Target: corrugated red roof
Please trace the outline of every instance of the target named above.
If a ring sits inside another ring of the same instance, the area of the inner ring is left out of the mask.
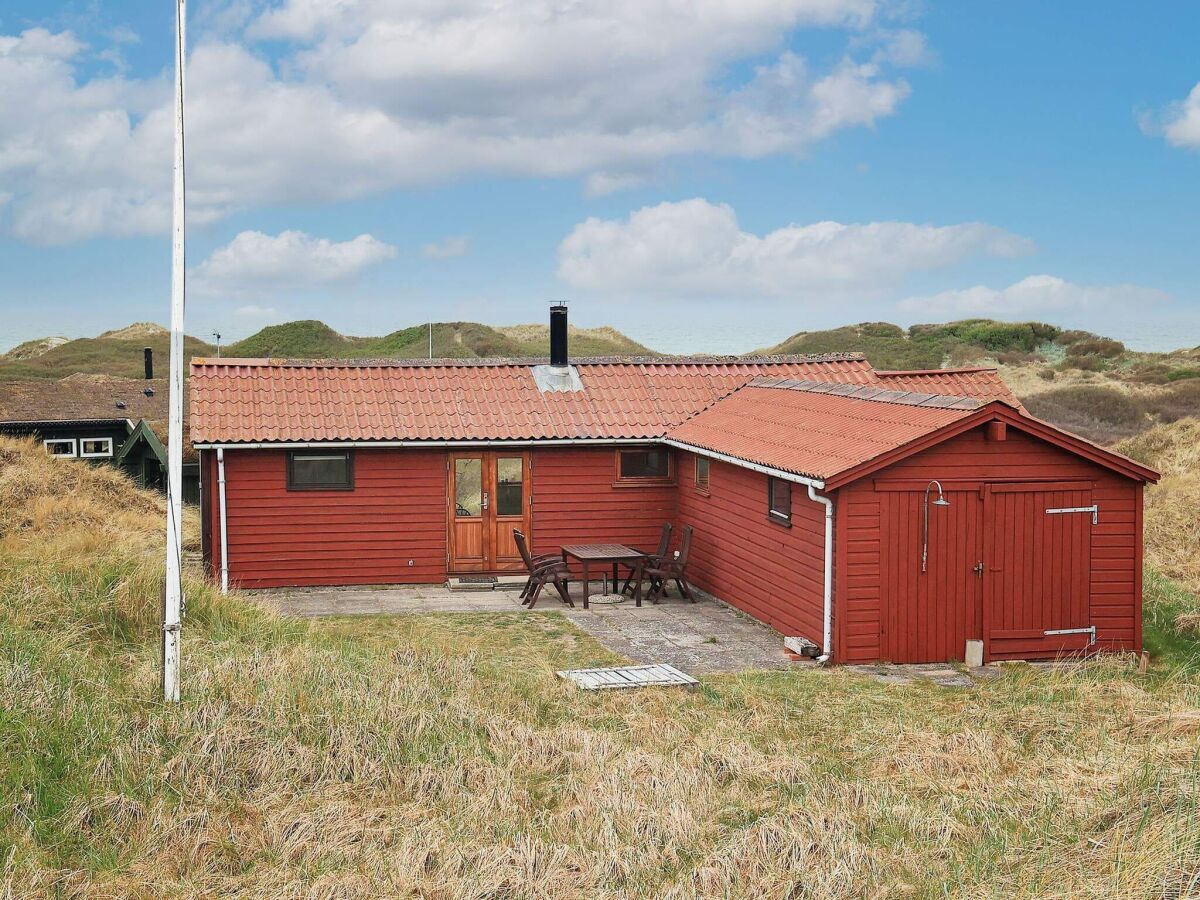
[[[876,377],[890,388],[973,397],[986,400],[999,400],[1018,409],[1023,408],[1020,402],[994,368],[960,368],[956,369],[897,371],[876,371]]]
[[[584,389],[577,392],[540,392],[533,378],[532,361],[344,362],[194,359],[191,372],[191,435],[196,444],[354,440],[462,440],[627,439],[654,438],[753,379],[765,375],[867,385],[877,380],[871,367],[859,354],[836,355],[745,360],[579,361],[575,365]]]
[[[833,386],[786,382],[756,381],[669,431],[667,438],[743,460],[820,481],[853,468],[972,415],[981,409],[979,400],[867,388],[837,391]]]

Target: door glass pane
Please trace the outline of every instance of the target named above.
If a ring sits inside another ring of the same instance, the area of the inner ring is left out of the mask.
[[[523,486],[523,459],[518,458],[502,458],[497,460],[497,503],[496,514],[502,516],[522,516]]]
[[[474,517],[482,515],[482,460],[478,458],[461,458],[455,460],[455,513],[457,517]]]

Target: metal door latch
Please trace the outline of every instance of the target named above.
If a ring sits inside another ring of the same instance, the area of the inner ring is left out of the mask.
[[[1099,509],[1098,504],[1086,507],[1049,508],[1044,511],[1049,515],[1056,514],[1085,513],[1091,513],[1092,517],[1092,524],[1097,526]]]
[[[973,568],[973,572],[978,576],[983,576],[985,568],[983,561],[979,561]]]

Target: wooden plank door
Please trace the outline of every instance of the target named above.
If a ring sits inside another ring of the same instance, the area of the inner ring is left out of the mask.
[[[1052,658],[1060,654],[1086,650],[1094,640],[1090,619],[1092,501],[1090,488],[1049,490],[1033,485],[993,485],[985,490],[985,650],[988,659]]]
[[[470,451],[450,454],[448,467],[449,567],[451,573],[467,573],[521,571],[525,568],[512,535],[514,529],[522,529],[527,536],[531,536],[530,458],[528,453],[519,451]]]
[[[921,571],[925,498],[924,491],[881,491],[881,538],[882,656],[895,663],[941,662],[965,658],[966,641],[982,637],[982,581],[976,569],[982,554],[982,505],[979,490],[945,491],[948,507],[935,506],[936,492],[929,497],[929,534],[925,572]]]

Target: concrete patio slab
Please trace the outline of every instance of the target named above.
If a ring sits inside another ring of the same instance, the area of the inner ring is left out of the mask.
[[[810,664],[792,661],[784,652],[782,635],[699,591],[694,605],[672,595],[657,605],[647,603],[639,608],[628,597],[621,602],[604,602],[598,581],[592,589],[593,601],[588,610],[566,607],[556,596],[543,594],[532,613],[559,612],[610,650],[641,663],[667,663],[689,673],[737,672],[760,669],[783,669]],[[473,592],[452,591],[440,584],[373,588],[298,588],[245,592],[251,599],[282,614],[301,617],[451,613],[500,613],[531,614],[520,602],[517,589]]]
[[[636,607],[630,598],[600,597],[601,583],[592,585],[592,604],[588,610],[567,607],[554,594],[543,594],[532,614],[557,612],[611,650],[639,663],[666,663],[691,674],[733,673],[756,670],[803,669],[807,671],[826,671],[811,661],[793,661],[784,651],[781,634],[698,590],[694,605],[672,595],[659,604]],[[386,586],[375,588],[296,588],[243,592],[246,597],[284,615],[304,617],[456,613],[531,614],[519,600],[519,583],[488,591],[471,592],[453,591],[442,585]],[[843,666],[844,670],[893,686],[927,682],[946,688],[962,688],[1003,676],[1003,668],[993,665],[967,669],[948,664],[881,664]],[[1037,668],[1054,668],[1061,664],[1041,664]]]

